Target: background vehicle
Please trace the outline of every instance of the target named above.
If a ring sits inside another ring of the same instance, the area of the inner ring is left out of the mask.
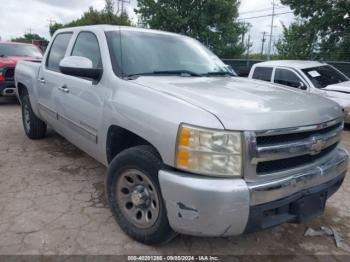
[[[301,89],[313,93],[326,97],[338,103],[344,110],[346,123],[350,123],[350,80],[348,77],[332,66],[327,64],[313,61],[299,61],[284,60],[280,61],[271,61],[255,64],[250,71],[249,78],[261,80],[283,85]]]
[[[339,188],[344,178],[348,163],[347,152],[339,145],[343,124],[343,118],[340,106],[327,99],[288,88],[279,88],[267,83],[234,77],[225,64],[199,42],[187,37],[164,32],[136,28],[108,26],[91,26],[59,30],[54,36],[41,64],[24,61],[17,64],[15,76],[18,96],[21,102],[24,130],[29,138],[38,139],[45,137],[47,123],[74,144],[107,166],[106,191],[110,208],[116,220],[124,231],[136,240],[149,244],[161,243],[170,240],[175,232],[201,236],[229,236],[271,227],[286,222],[301,222],[322,213],[327,199]]]
[[[39,48],[33,45],[29,44],[18,43],[10,42],[0,42],[0,96],[15,96],[15,90],[14,73],[15,67],[17,62],[23,60],[37,60],[42,58],[42,54]]]

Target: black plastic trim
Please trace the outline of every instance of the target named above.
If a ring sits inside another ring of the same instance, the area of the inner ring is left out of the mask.
[[[290,223],[302,223],[307,220],[323,213],[324,206],[320,210],[321,212],[315,212],[306,216],[302,212],[304,211],[299,204],[304,198],[308,198],[310,202],[314,201],[316,202],[310,204],[320,204],[315,199],[324,197],[324,205],[326,201],[326,200],[336,192],[342,184],[345,176],[345,172],[336,178],[318,186],[296,193],[291,196],[278,200],[250,207],[250,211],[247,225],[244,233],[250,233],[270,228],[287,222]]]

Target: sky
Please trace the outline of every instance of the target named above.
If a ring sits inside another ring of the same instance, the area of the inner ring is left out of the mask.
[[[99,10],[103,8],[104,4],[104,0],[9,0],[0,0],[0,6],[6,6],[6,8],[0,8],[0,36],[2,40],[9,40],[12,38],[17,37],[29,32],[36,33],[50,39],[49,30],[50,21],[54,21],[62,23],[66,23],[78,18],[91,6]],[[251,18],[258,16],[264,16],[272,13],[272,0],[241,0],[240,13],[240,20],[251,23],[252,26],[250,31],[252,47],[250,52],[260,52],[261,48],[263,32],[265,31],[268,39],[270,32],[271,17]],[[275,19],[274,26],[274,41],[278,40],[282,33],[282,23],[289,25],[294,19],[293,14],[278,15]],[[130,2],[124,4],[127,11],[136,25],[137,18],[133,11],[137,4],[137,0],[123,0]],[[277,3],[276,13],[284,13],[290,11],[289,7],[284,7],[275,0]],[[269,44],[267,39],[265,46],[265,53]],[[254,12],[251,11],[264,10],[266,11]]]

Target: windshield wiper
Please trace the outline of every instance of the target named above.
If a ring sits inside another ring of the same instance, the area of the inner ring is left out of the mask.
[[[188,70],[165,70],[163,71],[155,71],[152,73],[157,74],[163,74],[180,75],[185,75],[196,76],[200,76],[202,75],[195,72]]]
[[[126,76],[126,78],[131,79],[135,79],[140,76],[160,75],[178,75],[183,76],[187,75],[192,76],[201,77],[202,75],[192,71],[188,70],[166,70],[162,71],[157,71],[141,73],[131,74]]]
[[[188,70],[165,70],[163,71],[158,71],[139,73],[127,75],[126,74],[126,78],[132,80],[137,78],[140,76],[162,75],[171,75],[190,76],[200,77],[211,76],[237,76],[231,72],[227,71],[217,71],[209,72],[201,74]]]
[[[6,55],[2,54],[0,54],[0,57],[8,57]]]
[[[236,75],[228,71],[214,71],[212,72],[208,72],[200,75],[205,76],[236,76]]]

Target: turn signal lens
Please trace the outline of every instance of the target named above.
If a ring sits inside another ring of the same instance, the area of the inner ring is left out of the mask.
[[[179,145],[182,146],[189,146],[190,141],[191,131],[189,128],[184,128],[186,127],[182,128],[180,133],[179,140]]]

